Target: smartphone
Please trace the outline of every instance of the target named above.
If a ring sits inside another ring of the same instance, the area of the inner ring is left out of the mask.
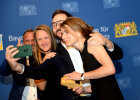
[[[20,51],[13,57],[15,58],[19,58],[28,56],[32,56],[32,50],[31,45],[24,45],[22,46],[17,46],[17,49]]]

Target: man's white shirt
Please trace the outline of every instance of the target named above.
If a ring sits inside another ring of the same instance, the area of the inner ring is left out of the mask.
[[[74,66],[75,71],[80,73],[84,73],[86,71],[84,71],[82,59],[80,54],[79,50],[76,49],[72,47],[66,47],[65,44],[62,44],[66,49],[67,50],[69,54],[71,59]],[[84,87],[91,86],[91,84],[89,83],[85,83],[81,85]],[[89,96],[92,94],[85,94],[82,96]]]

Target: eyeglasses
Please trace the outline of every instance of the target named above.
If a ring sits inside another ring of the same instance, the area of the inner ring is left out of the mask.
[[[52,28],[55,28],[63,22],[65,20],[58,20],[60,21],[53,22],[51,25]]]

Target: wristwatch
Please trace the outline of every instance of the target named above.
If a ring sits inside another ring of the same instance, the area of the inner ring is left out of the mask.
[[[81,80],[85,80],[85,78],[83,76],[84,73],[82,73],[81,76]]]

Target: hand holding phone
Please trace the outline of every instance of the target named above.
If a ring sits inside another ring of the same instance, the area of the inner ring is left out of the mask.
[[[13,57],[15,58],[19,58],[28,56],[32,56],[32,50],[31,45],[24,45],[22,46],[17,46],[17,49],[20,51]]]

